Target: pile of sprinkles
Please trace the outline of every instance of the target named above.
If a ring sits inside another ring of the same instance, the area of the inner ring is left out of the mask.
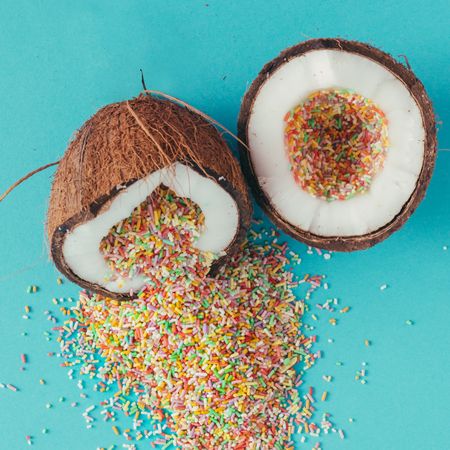
[[[383,166],[388,146],[388,123],[385,114],[373,101],[354,92],[344,89],[324,89],[312,93],[300,104],[287,113],[285,117],[285,143],[293,177],[302,189],[314,196],[327,201],[345,200],[368,190],[374,177]]]
[[[65,366],[81,366],[81,372],[99,380],[102,387],[117,383],[119,390],[118,397],[133,393],[139,397],[130,412],[153,414],[168,427],[160,430],[160,435],[156,442],[164,446],[174,445],[184,449],[293,449],[292,435],[300,430],[315,436],[335,430],[327,413],[318,424],[313,421],[315,399],[312,389],[302,398],[299,394],[303,371],[312,366],[320,354],[311,351],[315,336],[305,336],[301,330],[301,319],[305,309],[305,302],[296,298],[294,291],[305,279],[296,281],[287,266],[286,247],[275,243],[263,245],[248,241],[242,248],[242,252],[215,276],[185,284],[175,282],[176,273],[170,285],[147,286],[134,301],[120,302],[98,295],[81,294],[79,303],[66,311],[69,318],[59,330],[62,355],[67,359]],[[310,291],[319,286],[321,277],[308,277]],[[298,374],[295,369],[297,362],[304,368]]]
[[[316,437],[331,432],[344,436],[332,423],[330,413],[324,413],[319,421],[316,417],[316,401],[326,401],[326,395],[316,399],[312,387],[301,396],[304,371],[310,368],[321,355],[312,348],[317,337],[303,334],[302,318],[307,307],[305,302],[322,283],[322,276],[305,275],[303,279],[295,279],[291,265],[302,260],[278,242],[275,231],[268,231],[255,224],[238,254],[214,276],[207,275],[207,268],[215,255],[203,255],[192,246],[202,227],[202,217],[196,207],[163,188],[135,210],[130,217],[112,229],[101,245],[105,257],[121,277],[136,271],[148,276],[148,282],[133,300],[120,302],[103,296],[82,291],[77,304],[60,308],[66,319],[64,324],[55,326],[65,367],[69,367],[69,378],[74,378],[75,371],[94,380],[96,390],[107,393],[116,390],[110,398],[102,403],[104,419],[114,421],[117,410],[134,417],[133,428],[122,431],[114,424],[112,430],[129,440],[152,439],[151,445],[166,448],[173,446],[189,450],[211,449],[250,450],[293,450],[293,434],[302,433],[301,442],[309,435]],[[92,404],[82,413],[88,428],[92,426]],[[304,298],[299,298],[299,292],[306,287]],[[83,381],[78,379],[78,388],[84,389]]]

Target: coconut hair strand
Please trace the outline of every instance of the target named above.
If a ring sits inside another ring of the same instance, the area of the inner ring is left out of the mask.
[[[0,202],[4,200],[13,190],[25,181],[32,177],[34,175],[38,173],[47,169],[48,168],[59,164],[60,160],[53,162],[52,162],[33,170],[15,182],[1,195],[0,196]]]

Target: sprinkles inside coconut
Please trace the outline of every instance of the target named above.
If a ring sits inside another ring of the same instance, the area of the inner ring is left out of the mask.
[[[100,244],[100,249],[110,269],[109,280],[118,282],[138,276],[147,278],[146,283],[163,283],[170,282],[169,271],[190,279],[194,275],[201,279],[207,274],[212,262],[220,256],[210,252],[202,251],[195,247],[205,223],[205,218],[200,208],[191,199],[178,197],[174,192],[165,187],[158,187],[150,197],[136,208],[128,218],[111,228],[107,236],[103,238]]]
[[[367,192],[374,177],[382,167],[388,146],[387,120],[383,111],[367,98],[351,91],[340,89],[330,89],[313,92],[306,100],[288,113],[285,118],[285,140],[292,173],[296,181],[303,189],[316,197],[329,201],[350,199],[353,195]]]

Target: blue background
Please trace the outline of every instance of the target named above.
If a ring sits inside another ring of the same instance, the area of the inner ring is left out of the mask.
[[[325,314],[316,311],[319,322],[309,320],[320,336],[318,347],[323,350],[324,359],[306,375],[306,384],[331,391],[325,407],[346,431],[345,441],[334,435],[321,441],[325,450],[450,450],[449,406],[450,402],[450,251],[442,248],[450,243],[450,189],[449,2],[444,0],[424,1],[244,1],[43,1],[1,0],[0,9],[0,192],[29,170],[60,158],[72,133],[102,105],[135,96],[141,89],[139,68],[144,70],[148,87],[165,91],[192,103],[234,131],[241,98],[262,65],[286,47],[308,38],[337,36],[369,42],[396,56],[406,54],[413,69],[426,86],[440,121],[438,163],[426,199],[403,229],[375,248],[354,254],[335,254],[328,262],[316,254],[306,255],[298,273],[327,273],[331,294],[353,308],[332,328]],[[80,412],[101,397],[93,396],[77,408],[70,408],[69,401],[79,401],[79,391],[56,359],[47,357],[47,352],[58,350],[54,339],[48,343],[43,333],[51,327],[42,311],[57,309],[50,298],[77,294],[76,285],[56,285],[57,272],[48,260],[43,228],[52,169],[31,179],[0,204],[0,331],[1,345],[0,382],[18,385],[20,392],[0,390],[0,449],[28,449],[24,435],[33,435],[35,449],[87,450],[116,443],[121,448],[125,440],[114,436],[109,425],[101,423],[87,431]],[[368,362],[369,382],[363,386],[353,379],[363,360]],[[26,372],[20,372],[20,353],[30,355]],[[26,294],[27,285],[38,284],[41,292],[33,295]],[[22,319],[25,304],[32,306],[31,320]],[[292,248],[304,254],[307,247],[292,241]],[[321,380],[323,373],[336,377],[330,385]],[[311,448],[316,440],[309,439],[297,448]],[[366,338],[374,342],[370,348],[363,345]],[[51,430],[47,436],[40,433],[43,426]],[[416,322],[413,326],[404,325],[407,318]],[[390,286],[382,292],[379,288],[384,282]],[[58,403],[59,396],[67,397],[66,403]],[[54,403],[53,409],[45,409],[46,402]],[[45,387],[38,383],[41,377],[47,380]],[[345,362],[341,368],[334,365],[337,360]],[[147,441],[138,448],[149,448]],[[317,300],[326,298],[323,291]]]

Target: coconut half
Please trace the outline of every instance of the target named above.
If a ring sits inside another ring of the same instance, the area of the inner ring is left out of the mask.
[[[422,84],[410,70],[382,51],[362,43],[337,39],[313,39],[283,51],[277,58],[265,65],[244,96],[238,122],[239,137],[245,145],[240,146],[244,171],[258,202],[272,220],[291,236],[312,246],[331,250],[350,251],[367,248],[383,240],[403,225],[423,198],[431,177],[436,155],[436,130],[432,106]]]
[[[89,290],[119,299],[127,299],[145,285],[145,279],[138,275],[128,278],[113,277],[100,249],[101,241],[113,226],[125,219],[161,184],[169,188],[178,196],[189,198],[199,206],[204,216],[204,228],[195,244],[198,249],[221,255],[214,262],[210,270],[215,270],[238,248],[250,223],[252,209],[247,189],[239,164],[216,129],[198,114],[173,102],[147,95],[143,95],[128,102],[115,103],[102,108],[81,127],[70,144],[60,163],[53,182],[48,212],[47,229],[52,257],[58,269],[71,280]]]

